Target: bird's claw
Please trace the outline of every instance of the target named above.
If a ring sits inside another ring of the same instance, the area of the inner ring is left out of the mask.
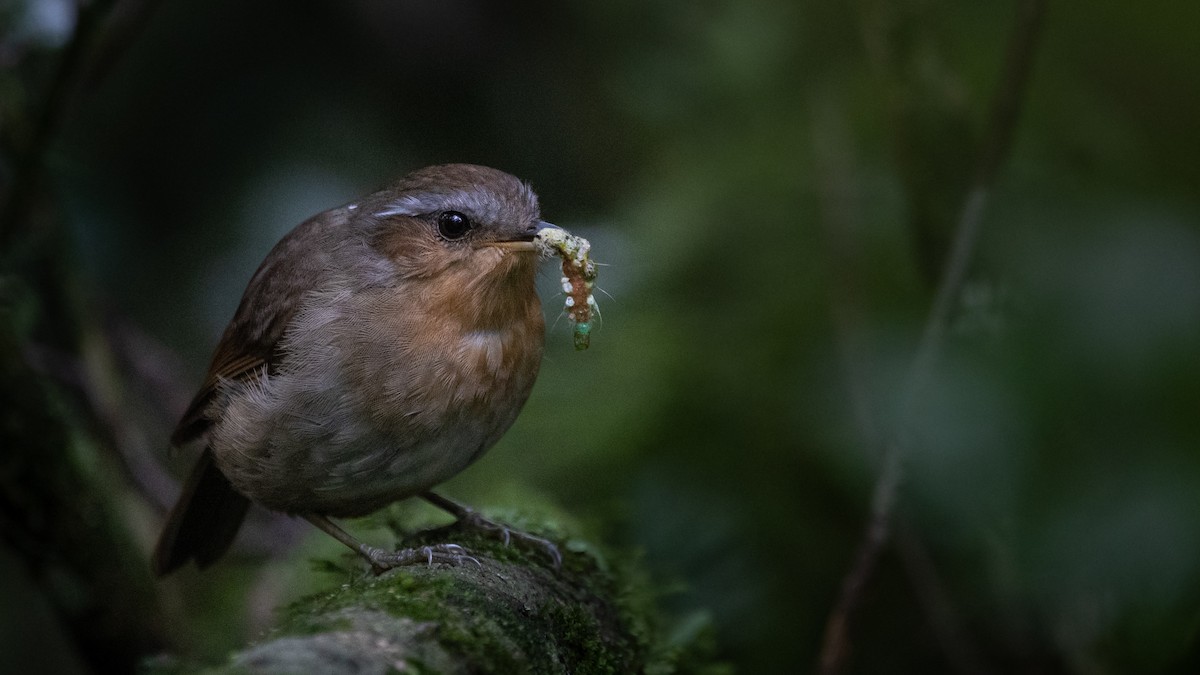
[[[469,554],[468,549],[456,544],[436,544],[392,551],[375,548],[369,549],[366,553],[367,558],[377,573],[398,567],[424,563],[428,566],[432,566],[436,562],[452,565],[459,565],[469,561],[482,569],[482,564],[479,560]]]
[[[514,540],[519,544],[527,548],[542,549],[550,558],[555,568],[561,567],[562,561],[562,555],[555,544],[547,539],[520,531],[511,529],[507,526],[488,519],[474,511],[469,511],[459,520],[463,525],[477,530],[502,542],[505,546],[509,546]]]

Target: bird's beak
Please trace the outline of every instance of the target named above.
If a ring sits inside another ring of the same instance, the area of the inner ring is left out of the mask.
[[[543,221],[539,221],[525,230],[527,231],[520,237],[512,240],[496,241],[485,244],[485,246],[512,251],[534,252],[537,250],[533,240],[542,230],[549,228],[560,229],[556,225]]]
[[[487,247],[496,248],[511,251],[522,251],[533,252],[537,249],[532,241],[518,240],[512,240],[510,241],[500,241],[483,244]]]

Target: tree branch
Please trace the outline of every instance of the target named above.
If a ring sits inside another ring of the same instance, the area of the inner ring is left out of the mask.
[[[850,569],[844,578],[839,597],[828,617],[818,664],[820,673],[833,674],[843,671],[849,653],[851,618],[860,605],[881,553],[891,536],[898,492],[904,481],[904,447],[897,432],[904,424],[930,375],[942,348],[950,317],[962,289],[978,240],[986,205],[996,176],[1010,150],[1023,96],[1028,84],[1046,5],[1045,0],[1021,0],[1006,52],[1004,69],[993,102],[987,133],[978,157],[972,185],[966,196],[955,231],[954,241],[902,391],[896,425],[883,447],[880,471],[872,495],[871,514]]]
[[[556,538],[565,554],[561,567],[553,566],[545,551],[507,544],[458,523],[405,538],[404,547],[452,543],[468,547],[471,557],[454,566],[442,564],[407,566],[374,577],[356,557],[348,570],[327,562],[329,570],[345,576],[343,583],[301,599],[279,611],[279,622],[265,637],[211,668],[163,657],[151,665],[150,674],[200,671],[215,673],[274,672],[352,673],[378,672],[492,673],[695,672],[717,667],[712,657],[710,636],[700,629],[680,630],[656,608],[656,591],[632,560],[605,556],[595,544]],[[536,530],[540,535],[555,536],[548,527]]]

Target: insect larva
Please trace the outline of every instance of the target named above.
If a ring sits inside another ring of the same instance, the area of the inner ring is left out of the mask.
[[[590,244],[585,238],[570,234],[559,228],[543,228],[534,241],[544,256],[556,255],[562,259],[562,289],[565,295],[564,311],[574,326],[574,346],[578,351],[589,347],[593,313],[599,312],[592,292],[597,274],[597,265],[589,258]]]

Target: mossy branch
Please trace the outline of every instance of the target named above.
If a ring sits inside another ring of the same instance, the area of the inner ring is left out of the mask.
[[[232,654],[224,664],[211,669],[161,660],[150,668],[153,672],[260,673],[320,672],[325,673],[623,673],[718,672],[722,669],[711,662],[711,635],[702,621],[700,630],[670,631],[655,607],[655,595],[633,559],[615,560],[584,540],[554,537],[551,525],[534,523],[530,530],[554,538],[563,555],[562,567],[555,567],[545,551],[504,544],[457,524],[421,533],[402,542],[409,547],[452,542],[467,547],[473,559],[458,565],[433,564],[397,568],[375,577],[355,558],[348,569],[327,562],[332,570],[346,575],[346,583],[302,599],[281,610],[278,625],[257,643]]]

